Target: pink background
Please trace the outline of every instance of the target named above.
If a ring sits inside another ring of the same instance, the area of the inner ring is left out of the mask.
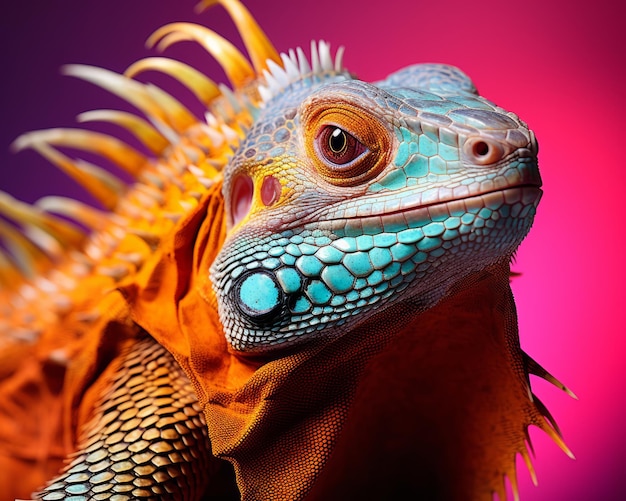
[[[457,65],[470,75],[485,96],[520,115],[537,133],[545,192],[533,230],[519,252],[515,269],[524,273],[513,283],[519,309],[522,345],[531,355],[579,394],[577,402],[537,379],[534,388],[559,422],[567,442],[577,457],[573,462],[539,432],[534,433],[539,488],[533,488],[523,467],[520,472],[522,499],[584,501],[625,499],[618,483],[625,475],[626,424],[624,313],[624,202],[626,183],[623,128],[625,117],[626,13],[619,0],[588,2],[532,0],[525,2],[435,0],[337,1],[251,0],[247,3],[280,51],[320,38],[347,47],[345,63],[364,80],[378,79],[408,63],[443,62]],[[192,13],[192,1],[110,0],[103,2],[68,0],[61,2],[16,2],[3,9],[0,24],[2,70],[0,104],[0,187],[29,202],[48,193],[80,196],[82,192],[31,152],[11,155],[6,147],[20,132],[54,126],[73,126],[75,114],[92,108],[120,107],[120,102],[97,88],[58,74],[63,63],[90,63],[122,72],[134,60],[155,53],[144,50],[143,42],[154,29],[167,22],[185,20],[206,23],[232,39],[232,26],[220,8],[198,17]],[[200,49],[183,43],[166,54],[183,57],[219,80],[220,70]],[[190,104],[194,101],[168,78],[156,78]]]

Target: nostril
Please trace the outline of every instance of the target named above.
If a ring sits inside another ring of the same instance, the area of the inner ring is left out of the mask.
[[[496,141],[473,137],[467,140],[463,148],[467,159],[472,163],[480,165],[486,165],[493,164],[504,158],[506,153],[504,147],[500,143]]]
[[[246,175],[239,175],[234,179],[231,195],[230,209],[233,226],[237,225],[248,213],[251,207],[253,197],[254,187],[252,179]]]

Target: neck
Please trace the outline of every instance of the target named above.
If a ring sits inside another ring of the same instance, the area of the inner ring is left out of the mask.
[[[530,393],[527,368],[529,361],[519,347],[514,303],[509,286],[508,266],[469,277],[432,309],[416,314],[418,306],[410,301],[393,306],[342,337],[317,348],[274,360],[258,368],[242,386],[208,388],[206,414],[214,454],[233,462],[243,500],[263,498],[285,499],[294,497],[294,478],[308,501],[334,499],[399,499],[407,497],[437,501],[491,501],[495,491],[505,500],[504,476],[515,486],[515,457],[518,452],[527,459],[527,427],[534,423],[558,440],[558,436],[543,417],[548,414]]]
[[[351,409],[333,453],[313,491],[312,499],[323,499],[323,492],[332,492],[355,498],[368,497],[393,498],[394,490],[399,494],[413,493],[421,499],[438,500],[491,500],[495,491],[505,500],[503,481],[505,475],[515,484],[515,457],[518,452],[527,458],[526,442],[528,425],[544,421],[532,400],[523,355],[518,342],[515,307],[509,286],[507,269],[472,277],[432,309],[414,316],[414,306],[406,303],[380,315],[368,330],[373,333],[393,330],[393,334],[385,348],[369,362],[359,382]]]

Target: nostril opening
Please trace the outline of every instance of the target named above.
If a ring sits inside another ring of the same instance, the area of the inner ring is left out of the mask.
[[[231,193],[231,214],[233,226],[237,225],[242,220],[246,217],[251,207],[254,190],[253,180],[248,175],[238,175],[234,181]]]
[[[476,141],[473,146],[474,154],[479,157],[483,157],[489,154],[490,148],[488,144],[486,142],[482,141]]]

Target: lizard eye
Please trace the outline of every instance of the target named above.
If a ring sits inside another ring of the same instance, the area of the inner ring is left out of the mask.
[[[389,130],[381,120],[370,112],[348,102],[339,102],[335,99],[329,100],[322,98],[310,101],[302,114],[304,137],[308,155],[318,175],[326,181],[339,186],[356,186],[371,180],[383,170],[393,152],[393,139]]]
[[[366,152],[367,148],[355,137],[339,127],[328,125],[322,128],[316,140],[316,148],[320,157],[340,168],[350,163],[358,158]]]

